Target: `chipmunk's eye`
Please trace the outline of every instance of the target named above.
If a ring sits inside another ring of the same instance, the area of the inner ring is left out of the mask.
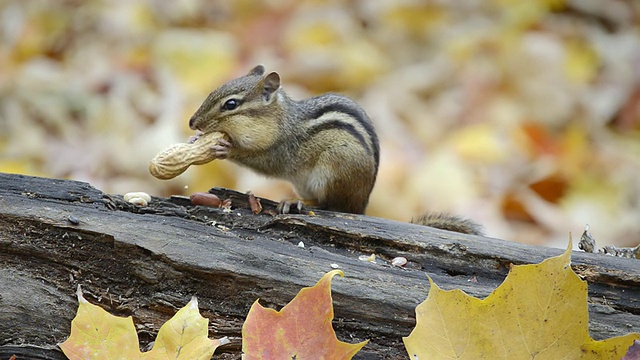
[[[227,111],[236,109],[240,104],[240,101],[236,99],[229,99],[222,105],[222,109]]]

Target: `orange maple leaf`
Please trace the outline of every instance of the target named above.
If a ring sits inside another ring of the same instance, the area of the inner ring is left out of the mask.
[[[259,359],[329,359],[334,360],[351,359],[369,340],[356,344],[351,344],[339,341],[331,324],[334,317],[330,287],[332,277],[337,274],[344,276],[343,271],[335,270],[325,274],[314,287],[303,288],[293,300],[279,311],[262,307],[256,299],[250,310],[242,329],[242,347],[244,360]]]

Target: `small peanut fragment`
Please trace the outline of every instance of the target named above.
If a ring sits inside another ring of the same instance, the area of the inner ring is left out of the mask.
[[[146,202],[150,202],[151,200],[151,196],[144,192],[130,192],[123,195],[123,200],[129,203],[131,199],[137,198],[141,198],[145,200]]]
[[[218,207],[221,205],[221,201],[216,195],[208,193],[200,192],[196,192],[190,196],[191,203],[194,205],[200,205],[212,207]]]
[[[156,178],[164,180],[171,179],[183,173],[190,165],[201,165],[215,160],[215,155],[211,148],[216,142],[224,136],[222,133],[216,132],[201,134],[194,143],[183,143],[175,144],[159,153],[150,161],[149,168],[150,173]]]
[[[392,266],[401,267],[405,266],[407,262],[407,259],[403,257],[396,257],[391,260],[391,264]]]
[[[372,255],[361,255],[357,258],[361,261],[365,261],[374,263],[376,262],[376,258],[375,254],[370,254]]]
[[[151,200],[151,196],[144,192],[130,192],[125,194],[124,193],[123,199],[127,202],[138,206],[145,207],[146,207]]]

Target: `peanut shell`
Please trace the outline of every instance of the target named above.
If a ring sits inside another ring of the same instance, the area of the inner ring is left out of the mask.
[[[171,179],[183,173],[190,165],[201,165],[215,160],[215,155],[211,148],[219,139],[223,138],[224,134],[217,132],[202,134],[194,143],[183,143],[175,144],[159,153],[150,161],[149,168],[150,173],[156,178],[164,180]]]

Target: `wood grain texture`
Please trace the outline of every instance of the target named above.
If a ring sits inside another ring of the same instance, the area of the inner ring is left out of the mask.
[[[211,189],[222,199],[232,198],[233,212],[227,213],[221,209],[193,206],[183,197],[153,198],[148,207],[140,208],[124,202],[120,195],[107,195],[85,183],[0,173],[0,360],[20,350],[50,353],[50,359],[58,359],[60,354],[54,345],[65,340],[77,307],[74,291],[80,283],[88,300],[117,315],[134,317],[143,347],[153,340],[160,326],[195,295],[198,299],[202,314],[210,320],[210,338],[229,336],[232,342],[218,349],[214,358],[235,359],[240,357],[240,333],[243,320],[256,298],[264,305],[279,309],[294,297],[301,287],[313,285],[334,263],[340,265],[346,276],[333,282],[336,333],[341,340],[351,342],[372,339],[355,359],[406,359],[401,337],[409,335],[415,322],[414,307],[426,298],[428,288],[427,273],[444,289],[459,288],[474,296],[485,297],[505,278],[510,264],[535,263],[559,254],[561,250],[448,232],[417,225],[364,216],[316,211],[316,216],[298,215],[268,215],[277,204],[262,198],[262,204],[267,213],[254,215],[249,208],[246,195],[224,189]],[[590,331],[593,338],[600,339],[640,330],[640,263],[636,260],[574,252],[572,266],[589,284]],[[402,255],[410,261],[404,269],[391,267],[385,261]],[[380,257],[377,264],[358,261],[358,255],[373,253]],[[304,248],[296,246],[302,240]]]

